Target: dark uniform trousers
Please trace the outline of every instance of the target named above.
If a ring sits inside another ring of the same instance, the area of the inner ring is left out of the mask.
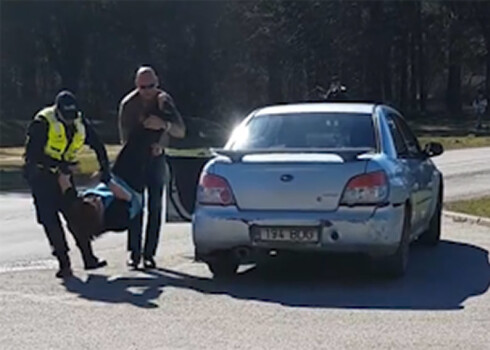
[[[52,254],[57,257],[60,261],[69,259],[67,253],[69,250],[64,231],[59,214],[62,213],[65,217],[65,211],[62,205],[62,193],[57,180],[57,175],[49,170],[33,166],[25,169],[24,173],[32,192],[38,222],[42,225],[44,229],[52,250]],[[93,253],[90,240],[86,239],[80,239],[75,235],[73,235],[77,245],[81,252],[84,263],[87,264],[92,262],[96,259]]]

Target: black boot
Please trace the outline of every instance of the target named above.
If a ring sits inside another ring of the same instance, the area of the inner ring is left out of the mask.
[[[104,260],[100,260],[94,255],[90,241],[86,240],[82,241],[79,240],[77,243],[82,255],[82,259],[84,263],[84,269],[87,270],[91,270],[96,269],[107,266],[107,262]]]
[[[107,262],[104,260],[100,260],[96,257],[93,255],[87,259],[84,259],[84,269],[87,270],[92,270],[100,268],[107,266]]]
[[[59,266],[59,270],[57,272],[55,276],[58,278],[68,278],[72,276],[73,276],[71,265],[68,255],[65,255],[58,257]]]
[[[140,265],[141,255],[137,254],[132,252],[127,262],[127,266],[133,269],[138,269],[139,263]]]
[[[153,257],[145,257],[143,262],[145,270],[146,269],[155,269],[156,267],[156,263]]]

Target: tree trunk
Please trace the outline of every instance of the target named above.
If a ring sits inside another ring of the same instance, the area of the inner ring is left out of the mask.
[[[422,35],[421,31],[417,34],[420,35],[419,40],[418,65],[419,66],[418,73],[419,98],[419,105],[420,111],[424,112],[426,109],[426,87],[425,64],[425,57],[424,42],[424,38]]]
[[[406,32],[402,34],[400,53],[400,58],[398,63],[399,65],[399,78],[400,76],[399,85],[399,101],[401,108],[405,108],[407,103],[407,37]]]
[[[486,82],[485,86],[486,90],[486,93],[487,99],[490,95],[490,34],[489,32],[488,39],[486,42],[487,51],[486,56]],[[487,113],[489,113],[490,112],[490,108],[487,108]]]
[[[455,34],[456,32],[456,23],[452,22],[449,27],[449,35],[448,58],[448,70],[447,91],[446,95],[447,101],[446,100],[447,109],[453,112],[457,112],[461,111],[461,79],[462,67],[459,55],[457,51]]]
[[[426,97],[425,56],[425,47],[423,31],[422,24],[422,20],[421,1],[415,2],[415,38],[418,45],[417,58],[417,79],[419,103],[419,110],[424,112],[426,108]]]
[[[206,115],[211,112],[213,106],[212,97],[212,63],[210,55],[212,48],[211,41],[213,36],[212,29],[212,11],[216,10],[216,3],[196,2],[195,6],[199,5],[198,10],[192,15],[195,15],[195,42],[191,58],[192,62],[190,69],[192,78],[191,83],[195,95],[197,98],[190,112],[194,115]]]
[[[281,75],[282,67],[281,56],[278,51],[278,48],[271,44],[270,51],[267,57],[268,81],[268,89],[269,103],[274,104],[283,102],[282,89],[282,84]]]
[[[488,14],[490,10],[490,3],[482,1],[480,2],[473,2],[472,6],[475,16],[479,22],[481,29],[482,34],[485,40],[486,50],[486,74],[485,87],[487,99],[490,95],[490,24],[488,20]],[[487,108],[487,113],[490,113],[490,108]]]
[[[410,53],[410,86],[409,109],[416,109],[417,101],[417,74],[416,63],[417,51],[416,47],[417,45],[415,41],[415,36],[412,32],[410,35],[410,45],[409,49]]]
[[[384,98],[387,102],[391,102],[393,98],[392,83],[392,63],[391,65],[392,57],[391,45],[386,45],[385,50],[385,56],[387,59],[388,63],[386,64],[383,76],[383,94]]]
[[[382,39],[380,33],[380,23],[382,23],[383,11],[382,2],[371,2],[369,5],[369,12],[370,16],[367,33],[368,37],[366,51],[366,60],[367,58],[366,67],[366,96],[368,99],[379,100],[382,98],[382,89],[383,85],[382,74],[382,69],[383,65],[379,64],[383,59],[382,55],[383,51],[381,49],[383,45]]]
[[[448,110],[453,112],[457,112],[461,111],[461,73],[462,69],[461,64],[453,62],[449,64],[449,68],[447,90],[447,104]]]

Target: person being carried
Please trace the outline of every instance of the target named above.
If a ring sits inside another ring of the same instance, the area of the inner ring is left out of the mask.
[[[169,122],[155,116],[149,116],[130,135],[127,142],[119,153],[111,170],[111,179],[108,183],[101,182],[96,186],[79,193],[73,185],[68,176],[61,174],[57,179],[63,195],[63,204],[66,214],[66,218],[75,235],[80,238],[92,240],[106,232],[111,231],[119,232],[128,230],[131,222],[142,212],[142,194],[145,185],[144,181],[149,161],[152,156],[152,145],[161,138],[162,134],[169,131]]]

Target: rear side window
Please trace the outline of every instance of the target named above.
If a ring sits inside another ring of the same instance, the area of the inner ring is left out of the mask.
[[[371,114],[323,113],[300,113],[296,114],[272,115],[263,115],[252,118],[247,125],[236,133],[231,140],[231,149],[236,150],[270,149],[305,148],[376,148],[376,142],[373,121]]]
[[[393,114],[388,114],[386,118],[390,131],[391,135],[393,139],[396,150],[398,156],[406,156],[408,152],[408,150],[402,135],[402,133],[396,122],[395,118],[396,118]]]
[[[397,117],[396,121],[399,126],[401,132],[403,136],[409,151],[411,155],[416,156],[420,154],[421,152],[421,148],[417,138],[416,137],[413,133],[408,125],[403,118]]]

